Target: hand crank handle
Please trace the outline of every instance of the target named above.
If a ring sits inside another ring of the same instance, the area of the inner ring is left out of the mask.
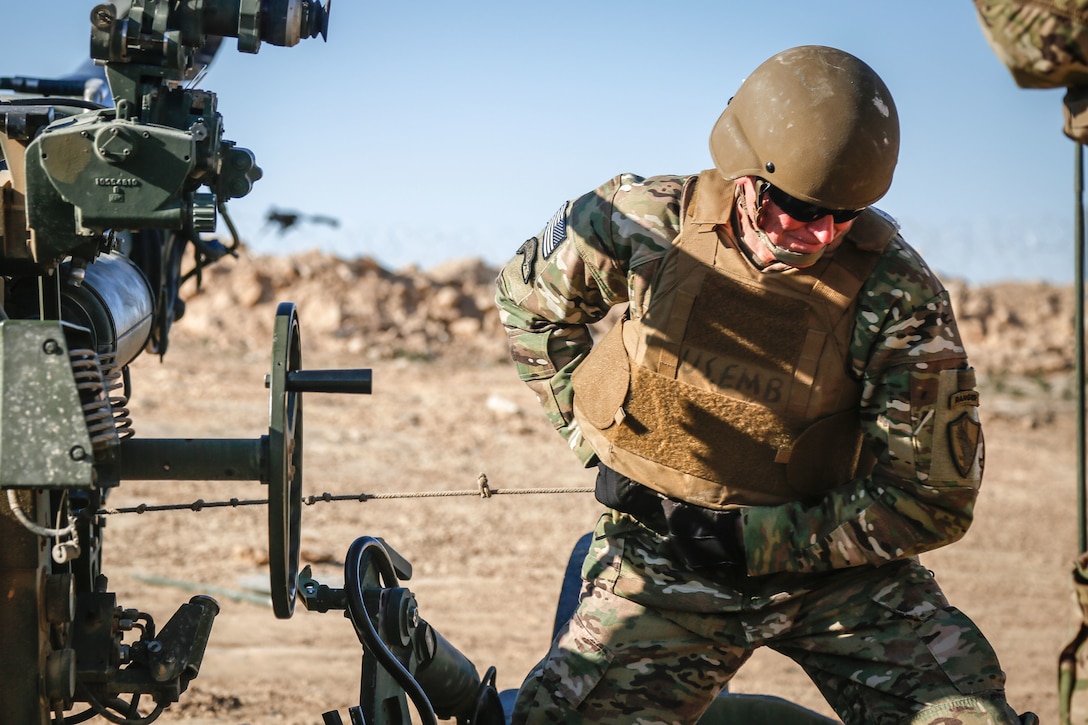
[[[372,393],[372,371],[368,369],[349,369],[347,370],[294,370],[286,372],[285,381],[286,391],[293,392],[368,394]]]

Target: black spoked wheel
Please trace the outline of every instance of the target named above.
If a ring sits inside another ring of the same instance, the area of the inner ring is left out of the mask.
[[[273,340],[272,367],[270,379],[269,474],[269,504],[268,511],[270,580],[273,609],[277,618],[286,619],[292,616],[296,599],[301,525],[302,463],[302,394],[289,389],[289,374],[301,368],[301,348],[297,312],[293,303],[285,302],[278,305]]]

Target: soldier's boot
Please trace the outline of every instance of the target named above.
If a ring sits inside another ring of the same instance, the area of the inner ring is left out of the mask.
[[[1026,712],[1020,716],[1021,725],[1040,725],[1040,721],[1038,717],[1034,713],[1030,712]]]

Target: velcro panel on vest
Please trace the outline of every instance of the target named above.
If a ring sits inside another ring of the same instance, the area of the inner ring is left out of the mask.
[[[684,339],[684,348],[690,346],[709,353],[721,355],[731,362],[779,371],[785,376],[791,376],[801,355],[808,328],[808,304],[803,300],[776,294],[717,275],[707,275],[688,323]]]
[[[623,421],[605,434],[616,447],[703,480],[726,484],[726,488],[702,487],[697,492],[670,491],[671,495],[693,502],[716,507],[727,502],[719,499],[705,500],[708,495],[724,496],[749,491],[753,495],[741,495],[738,499],[751,503],[796,499],[786,484],[786,466],[774,462],[777,451],[790,445],[793,436],[778,416],[768,409],[697,388],[634,366],[631,392]],[[654,486],[655,481],[643,481],[645,485]]]

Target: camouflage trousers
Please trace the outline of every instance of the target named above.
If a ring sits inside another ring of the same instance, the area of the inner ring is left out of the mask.
[[[1004,677],[995,654],[975,625],[947,602],[931,573],[911,559],[876,568],[860,568],[827,574],[748,577],[736,572],[693,570],[675,562],[668,541],[623,514],[609,512],[600,519],[582,573],[585,581],[581,599],[572,620],[559,632],[547,655],[527,677],[518,695],[511,723],[696,723],[755,649],[766,645],[800,664],[845,724],[971,725],[1021,723],[1004,699]]]

